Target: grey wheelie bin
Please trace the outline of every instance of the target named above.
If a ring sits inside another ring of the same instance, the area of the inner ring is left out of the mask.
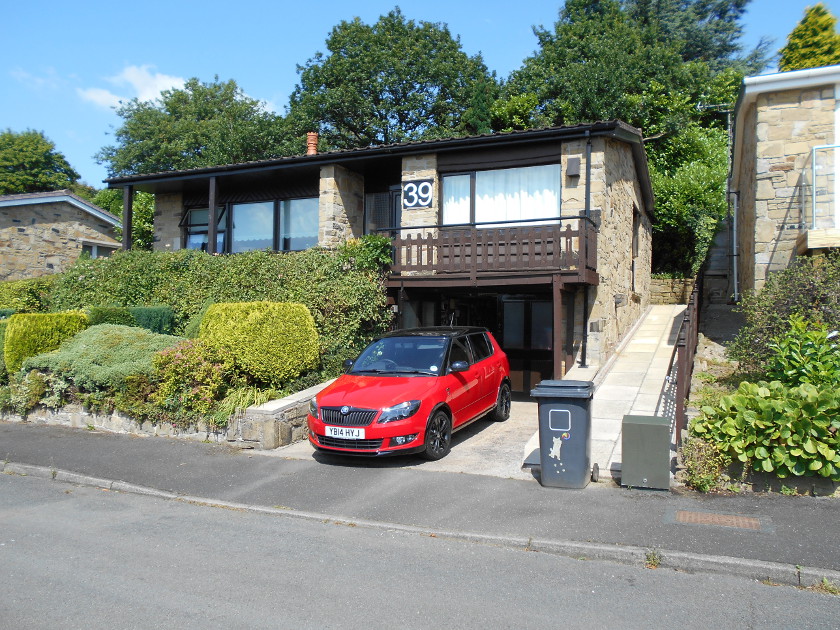
[[[590,480],[598,481],[598,465],[591,465],[591,404],[594,388],[590,381],[556,380],[543,380],[531,392],[531,396],[538,400],[540,459],[540,483],[544,486],[580,489],[587,486]]]

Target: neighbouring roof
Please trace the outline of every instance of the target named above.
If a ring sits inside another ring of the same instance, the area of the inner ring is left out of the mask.
[[[111,213],[65,189],[56,191],[5,195],[0,195],[0,208],[60,202],[66,202],[89,214],[114,226],[121,226],[121,220]]]
[[[747,77],[743,80],[735,107],[734,114],[732,157],[730,174],[731,178],[737,178],[742,157],[744,127],[745,123],[745,114],[760,95],[791,90],[802,90],[827,85],[840,86],[840,64],[822,67]],[[835,91],[840,91],[839,87],[835,87]]]

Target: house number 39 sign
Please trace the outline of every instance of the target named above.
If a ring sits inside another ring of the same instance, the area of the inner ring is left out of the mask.
[[[433,180],[430,179],[426,180],[416,180],[403,182],[402,187],[402,205],[403,209],[427,208],[431,206],[433,197]]]

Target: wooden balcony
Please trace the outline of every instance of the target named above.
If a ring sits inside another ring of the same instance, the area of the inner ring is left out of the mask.
[[[468,280],[475,284],[504,283],[531,283],[560,273],[566,282],[597,284],[596,261],[596,229],[591,220],[580,217],[561,217],[558,224],[546,225],[519,225],[507,222],[503,227],[457,226],[418,226],[401,228],[394,238],[391,281],[412,279],[416,283],[438,283],[455,284]]]

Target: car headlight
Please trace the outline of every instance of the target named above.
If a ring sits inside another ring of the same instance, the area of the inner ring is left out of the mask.
[[[315,418],[319,417],[318,416],[318,407],[317,403],[316,398],[313,397],[310,401],[309,404],[309,413]]]
[[[378,423],[387,423],[405,419],[415,414],[419,408],[421,403],[418,399],[401,403],[390,407],[384,408],[382,410]]]

